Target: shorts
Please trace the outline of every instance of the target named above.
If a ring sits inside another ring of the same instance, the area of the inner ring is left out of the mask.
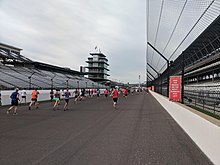
[[[36,102],[37,102],[37,99],[33,99],[32,97],[31,101]]]
[[[26,98],[26,96],[22,96],[22,98]]]
[[[69,101],[69,99],[65,99],[65,102],[68,103]]]
[[[75,95],[75,98],[78,98],[78,95]]]
[[[12,100],[11,103],[12,106],[18,106],[18,100]]]
[[[108,94],[105,94],[105,97],[108,97]]]
[[[113,98],[113,102],[117,102],[118,98]]]
[[[55,97],[54,99],[53,97],[53,100],[58,101],[61,99]]]
[[[128,94],[125,94],[126,97]]]

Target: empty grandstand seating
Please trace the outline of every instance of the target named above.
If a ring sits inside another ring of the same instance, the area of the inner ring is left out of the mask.
[[[11,89],[16,87],[23,88],[34,88],[49,89],[53,87],[54,88],[66,88],[67,86],[70,88],[94,88],[92,87],[99,88],[105,88],[105,86],[100,84],[98,84],[84,77],[80,77],[80,76],[57,72],[36,69],[32,69],[24,67],[18,67],[3,65],[1,63],[0,68],[0,84],[1,88]]]

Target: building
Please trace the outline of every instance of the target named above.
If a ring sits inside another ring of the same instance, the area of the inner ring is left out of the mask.
[[[99,84],[87,78],[83,77],[84,68],[82,68],[82,73],[71,69],[67,67],[62,67],[40,62],[33,61],[22,55],[21,49],[16,47],[1,43],[0,44],[0,90],[11,90],[16,88],[23,89],[42,89],[46,90],[51,89],[59,89],[70,88],[70,89],[87,88],[85,89],[99,88],[103,89],[107,87],[103,84]]]
[[[107,72],[109,71],[108,66],[109,66],[108,61],[106,57],[103,53],[99,52],[95,53],[91,53],[89,54],[93,57],[88,57],[88,60],[86,62],[88,63],[88,67],[85,68],[88,68],[88,72],[85,74],[88,75],[88,78],[96,82],[104,82],[108,81],[107,76],[109,76],[109,74]]]

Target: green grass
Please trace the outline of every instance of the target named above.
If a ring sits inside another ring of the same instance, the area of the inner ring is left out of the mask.
[[[215,118],[219,120],[220,120],[220,116],[211,112],[207,111],[195,106],[191,105],[186,105],[198,111],[210,116]],[[213,112],[214,112],[214,111],[213,110]]]

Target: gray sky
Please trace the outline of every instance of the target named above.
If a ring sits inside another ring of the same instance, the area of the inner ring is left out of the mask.
[[[78,71],[80,66],[86,66],[86,61],[90,52],[95,51],[94,47],[98,46],[107,57],[110,65],[110,78],[119,81],[126,83],[138,82],[138,75],[141,75],[142,83],[145,79],[146,49],[146,0],[50,0],[0,0],[0,42],[15,46],[23,49],[22,54],[27,57],[33,60],[70,68]],[[174,26],[185,0],[166,0],[164,3],[164,8],[158,35],[157,42],[155,42],[155,37],[162,0],[150,0],[148,40],[158,48],[162,52]],[[210,2],[212,0],[189,0],[188,7],[184,16],[179,23],[177,31],[173,37],[164,54],[168,57],[173,51],[181,40],[201,14]],[[164,63],[161,59],[158,63],[159,57],[156,53],[153,55],[150,49],[148,51],[148,57],[154,67],[159,69]],[[202,31],[197,29],[196,32],[179,51],[180,52]],[[192,4],[198,8],[192,8]]]

